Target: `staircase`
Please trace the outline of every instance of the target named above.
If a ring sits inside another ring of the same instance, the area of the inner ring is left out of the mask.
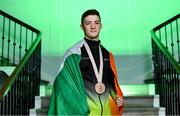
[[[49,105],[51,93],[52,91],[52,86],[48,85],[41,85],[40,88],[40,96],[36,96],[35,99],[35,108],[31,109],[30,110],[29,114],[33,116],[36,115],[47,115]]]
[[[157,115],[161,116],[165,115],[165,108],[160,107],[159,104],[159,96],[154,94],[154,88],[155,90],[154,84],[141,84],[137,85],[136,84],[132,85],[121,85],[122,90],[124,93],[124,112],[123,114],[124,116],[129,115],[135,115],[139,116],[150,115]],[[34,116],[35,115],[47,115],[50,99],[51,92],[52,90],[52,86],[48,85],[41,85],[40,88],[40,96],[36,96],[35,99],[35,108],[31,109],[30,110],[30,115]]]
[[[1,100],[0,109],[0,114],[5,115],[20,115],[24,114],[35,115],[47,115],[49,105],[50,97],[52,90],[52,86],[46,84],[39,87],[40,80],[40,76],[41,48],[41,32],[34,28],[7,14],[0,10],[1,17],[1,22],[3,22],[2,33],[1,41],[2,45],[0,60],[0,65],[13,66],[17,63],[16,68],[12,67],[0,67],[0,77],[3,77],[4,79],[2,83],[6,82],[1,92],[0,96]],[[163,23],[155,28],[151,31],[153,52],[154,70],[154,77],[157,91],[159,95],[155,95],[155,88],[154,84],[126,85],[121,85],[122,90],[124,94],[124,115],[165,115],[174,114],[179,115],[180,95],[180,89],[179,91],[180,83],[180,65],[180,60],[179,47],[179,23],[180,13],[178,15]],[[15,41],[10,39],[13,34],[14,38],[21,37],[22,33],[26,35],[30,35],[28,32],[32,32],[30,36],[26,36],[23,41],[27,42],[22,46],[22,39],[18,44]],[[15,29],[13,30],[20,30],[20,34],[16,37],[17,34],[10,31],[10,27]],[[13,56],[7,55],[7,58],[4,57],[4,51],[13,51],[13,53],[7,53]],[[9,28],[4,28],[6,22],[8,22]],[[39,94],[40,89],[40,96],[35,96],[35,107],[34,104],[34,96]],[[175,24],[176,31],[174,33],[173,26]],[[17,54],[17,51],[22,52],[22,54]],[[171,42],[168,43],[169,40],[167,38],[171,39]],[[174,50],[177,45],[178,50]],[[166,107],[167,113],[165,113],[165,107]],[[11,23],[15,25],[11,27]],[[13,69],[15,71],[11,74]],[[10,48],[9,45],[13,45]],[[16,50],[13,48],[19,48]],[[6,81],[7,77],[9,81]],[[11,48],[14,50],[9,50]],[[165,36],[162,34],[165,33]],[[8,47],[3,46],[7,45]],[[161,31],[166,30],[163,32]]]
[[[25,115],[29,114],[29,109],[34,107],[34,99],[36,95],[39,95],[40,78],[41,64],[41,32],[35,28],[27,24],[5,12],[1,10],[0,11],[0,23],[1,21],[0,30],[0,85],[0,115]]]
[[[159,105],[159,96],[157,95],[148,95],[144,96],[125,96],[124,99],[124,104],[125,108],[123,116],[124,115],[134,115],[132,116],[137,115],[137,116],[144,115],[142,116],[147,115],[155,115],[164,116],[165,114],[165,108],[161,108]]]

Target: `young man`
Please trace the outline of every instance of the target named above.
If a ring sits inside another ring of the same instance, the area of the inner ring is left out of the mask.
[[[102,26],[101,22],[101,18],[99,13],[96,9],[92,9],[84,12],[81,18],[81,28],[84,33],[84,39],[77,43],[66,52],[63,59],[58,75],[55,80],[52,93],[49,110],[48,114],[59,115],[59,114],[68,115],[121,115],[123,110],[123,95],[118,83],[116,69],[114,59],[112,53],[109,52],[100,44],[99,35]]]

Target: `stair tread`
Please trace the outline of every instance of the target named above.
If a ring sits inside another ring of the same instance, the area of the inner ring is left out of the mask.
[[[140,95],[142,96],[138,95],[136,96],[124,96],[125,100],[127,98],[148,98],[156,96],[154,95]]]
[[[40,115],[47,115],[48,111],[48,108],[41,108],[37,109],[30,109],[29,115],[31,116],[31,115],[33,116],[37,115],[35,116]]]
[[[35,96],[35,98],[40,99],[38,98],[42,98],[45,99],[43,98],[48,99],[52,96]]]
[[[124,106],[127,107],[159,107],[159,95],[150,95],[148,96],[128,96],[124,97]]]
[[[147,114],[145,115],[150,114],[159,114],[159,110],[164,110],[165,112],[165,109],[163,108],[124,108],[124,112],[123,113],[124,115],[129,114],[136,114],[140,115],[140,114],[142,115],[145,114],[143,115]],[[44,115],[42,114],[46,115],[48,112],[48,108],[40,108],[38,109],[30,109],[30,114],[33,113],[37,112],[35,113],[38,114]]]
[[[38,109],[32,108],[34,109],[30,109],[30,111],[34,111],[43,112],[47,112],[48,110],[48,108],[36,108]]]
[[[146,86],[140,85],[139,85],[133,84],[135,85],[130,85],[130,87],[127,85],[122,86],[121,84],[122,90],[124,89],[124,91],[128,89],[129,90],[131,90],[128,92],[132,92],[139,87],[141,91],[139,91],[136,95],[136,92],[129,94],[129,93],[124,95],[124,114],[127,115],[131,114],[130,115],[134,114],[139,115],[156,115],[160,113],[158,112],[163,112],[165,111],[161,109],[163,108],[159,108],[159,105],[153,105],[157,103],[156,99],[157,97],[159,100],[159,96],[154,94],[150,89],[151,87],[152,86],[152,89],[154,89],[154,85],[150,84],[152,85],[147,85],[143,84]],[[35,111],[39,112],[39,114],[47,114],[48,110],[48,102],[50,102],[51,94],[53,86],[51,85],[42,85],[42,92],[46,92],[42,95],[44,96],[36,96],[36,99],[41,99],[41,101],[48,100],[45,106],[42,105],[43,103],[39,103],[39,104],[43,106],[37,106],[37,109],[35,110],[34,108],[34,112]],[[144,92],[141,94],[139,93],[143,90],[147,90],[149,92]],[[145,89],[143,88],[141,87],[145,87]],[[37,112],[36,114],[38,114]],[[129,88],[126,88],[127,87]],[[149,94],[146,94],[147,93]]]
[[[128,108],[130,107],[126,108],[125,106],[124,111],[126,110],[130,111],[130,110],[134,111],[132,110],[137,111],[150,110],[154,110],[165,109],[162,107],[140,107],[142,108],[136,107],[132,107]]]
[[[123,116],[124,115],[128,115],[131,116],[129,115],[138,116],[152,115],[155,116],[153,115],[161,116],[165,116],[165,108],[160,107],[158,108],[124,108]]]

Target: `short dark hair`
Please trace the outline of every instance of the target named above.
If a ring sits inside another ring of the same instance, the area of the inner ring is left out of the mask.
[[[84,18],[89,15],[97,15],[101,20],[100,13],[95,9],[90,9],[86,11],[82,14],[81,20],[81,24],[83,24]]]

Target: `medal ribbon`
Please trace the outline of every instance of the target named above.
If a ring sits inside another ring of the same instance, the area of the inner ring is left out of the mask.
[[[97,65],[96,67],[95,61],[93,57],[92,53],[87,43],[86,42],[85,40],[84,45],[85,47],[91,62],[93,67],[94,72],[98,82],[102,82],[102,78],[103,68],[103,59],[101,47],[99,45],[100,62],[99,73],[97,67]]]

